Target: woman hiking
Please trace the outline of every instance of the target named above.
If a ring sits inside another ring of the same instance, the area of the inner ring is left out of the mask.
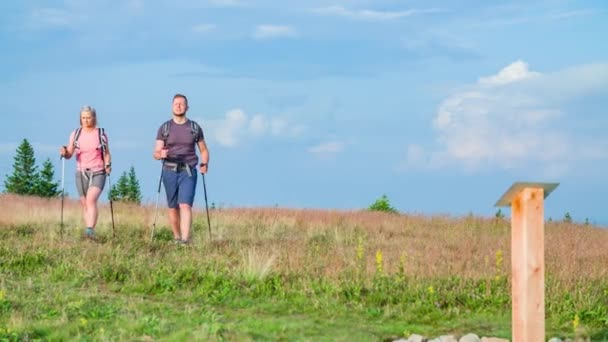
[[[100,195],[104,188],[106,177],[111,171],[111,156],[108,144],[108,138],[103,128],[98,128],[96,110],[90,106],[83,106],[80,111],[80,127],[70,134],[68,146],[61,146],[60,155],[68,160],[74,155],[76,155],[76,168],[75,179],[77,188],[82,206],[85,226],[85,236],[90,239],[94,239],[98,215],[98,200]]]

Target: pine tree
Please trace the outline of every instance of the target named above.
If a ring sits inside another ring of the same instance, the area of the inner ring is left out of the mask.
[[[128,188],[127,201],[138,204],[142,203],[141,202],[141,191],[138,179],[137,179],[134,168],[135,167],[131,166],[128,176]]]
[[[53,165],[48,157],[42,165],[42,169],[38,175],[36,185],[34,183],[33,194],[42,197],[54,197],[60,195],[59,187],[58,183],[53,181],[54,175],[54,169]]]
[[[392,207],[388,198],[387,195],[384,194],[371,205],[368,208],[368,210],[373,211],[377,211],[393,213],[399,213],[396,209]]]
[[[36,162],[32,145],[25,139],[18,147],[14,158],[13,171],[12,175],[8,176],[5,182],[5,192],[9,193],[30,195],[35,194],[35,184],[37,184],[39,176],[37,170]]]
[[[114,201],[120,201],[133,203],[137,204],[141,204],[141,191],[140,186],[135,173],[134,167],[131,167],[128,174],[125,172],[121,175],[116,184],[111,187],[109,197]]]
[[[109,193],[110,198],[114,201],[125,201],[128,187],[128,177],[126,172],[123,172],[123,173],[119,178],[116,184],[114,184],[110,190],[110,195]]]

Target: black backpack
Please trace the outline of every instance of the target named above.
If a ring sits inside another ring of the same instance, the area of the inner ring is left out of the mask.
[[[201,130],[200,126],[195,121],[191,120],[188,121],[190,121],[191,131],[193,139],[193,142],[196,143],[199,141],[199,133]],[[162,127],[162,134],[164,145],[166,146],[167,141],[169,134],[169,130],[172,119],[165,122]]]

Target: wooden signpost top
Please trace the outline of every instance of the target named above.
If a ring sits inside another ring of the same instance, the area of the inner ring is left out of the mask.
[[[544,199],[554,190],[555,190],[560,183],[553,183],[531,182],[516,182],[506,191],[500,199],[496,202],[495,207],[509,207],[513,201],[514,198],[521,193],[522,190],[526,188],[539,188],[543,189]]]
[[[544,199],[557,187],[559,183],[541,183],[519,182],[513,184],[501,198],[497,201],[496,206],[511,206],[511,258],[512,298],[512,342],[537,342],[545,341],[545,313],[544,278],[545,267],[544,258]]]

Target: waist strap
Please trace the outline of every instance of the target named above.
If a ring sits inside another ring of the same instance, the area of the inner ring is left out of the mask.
[[[190,176],[192,175],[192,171],[190,166],[186,163],[182,163],[170,162],[165,161],[163,165],[164,168],[172,171],[177,172],[185,170],[188,174]]]

